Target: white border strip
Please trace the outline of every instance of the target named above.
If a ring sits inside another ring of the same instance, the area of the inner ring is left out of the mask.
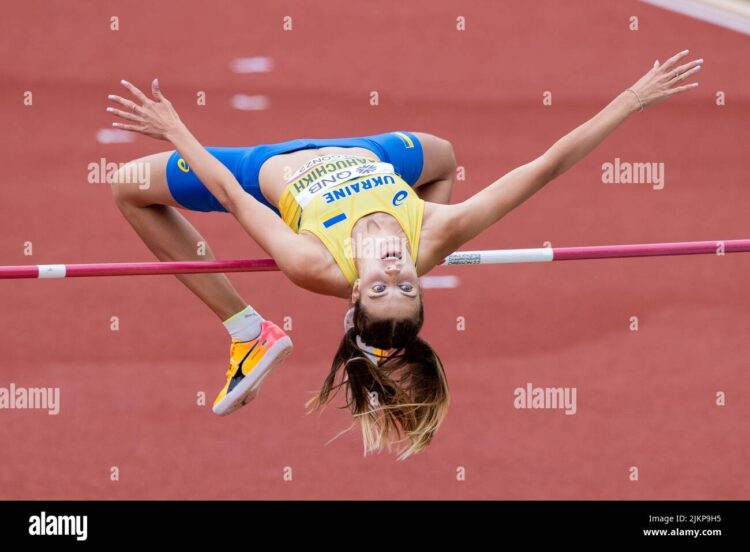
[[[38,278],[42,279],[53,278],[66,278],[66,265],[62,264],[57,264],[55,265],[38,265],[38,272],[39,270]]]
[[[643,2],[688,16],[745,34],[750,36],[750,7],[746,6],[743,2],[724,0],[640,0]]]
[[[451,254],[446,258],[445,265],[497,264],[539,262],[546,262],[553,261],[553,249],[549,247],[544,248],[503,250],[479,251],[464,251]]]

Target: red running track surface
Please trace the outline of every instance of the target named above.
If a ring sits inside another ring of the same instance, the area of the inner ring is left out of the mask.
[[[350,422],[342,410],[306,417],[303,403],[322,382],[342,330],[343,303],[299,291],[276,274],[231,275],[244,297],[269,319],[292,322],[293,357],[266,382],[256,402],[225,419],[196,404],[196,393],[205,392],[209,404],[223,384],[229,342],[218,320],[171,277],[2,282],[0,286],[0,385],[61,387],[61,414],[0,409],[0,498],[92,499],[96,498],[427,499],[726,499],[750,497],[748,421],[750,413],[750,299],[747,289],[750,255],[729,255],[481,267],[441,272],[460,276],[459,288],[426,290],[426,335],[446,363],[454,400],[447,421],[426,453],[402,463],[385,454],[364,459],[356,432],[324,444]],[[0,206],[2,264],[151,260],[151,256],[116,209],[106,185],[87,182],[89,163],[120,162],[168,148],[142,136],[127,144],[98,144],[97,131],[110,125],[106,99],[124,77],[143,87],[154,76],[204,145],[249,145],[301,137],[361,135],[397,129],[422,130],[451,139],[467,180],[458,182],[453,200],[461,200],[538,153],[592,114],[659,60],[686,47],[706,60],[698,90],[633,117],[593,154],[465,249],[480,249],[723,239],[747,237],[747,158],[750,74],[740,68],[748,53],[748,37],[637,2],[414,2],[219,2],[206,9],[174,0],[146,3],[84,1],[64,4],[32,0],[5,5],[2,21],[2,180]],[[257,258],[264,254],[227,215],[188,214],[221,258]],[[666,163],[665,188],[601,184],[601,165],[614,160]],[[577,388],[577,414],[513,408],[513,389],[527,385]],[[269,55],[275,62],[271,73],[233,74],[228,67],[232,58]],[[271,104],[263,111],[236,111],[229,105],[232,95],[267,95]],[[119,16],[120,31],[109,31],[110,16]],[[23,106],[24,91],[33,91],[33,107]],[[292,16],[293,31],[282,31],[283,17]],[[552,91],[553,106],[542,105],[543,91]],[[380,92],[380,106],[369,106],[372,90]],[[206,106],[196,106],[197,91],[206,92]],[[639,31],[629,30],[629,17],[639,17]],[[466,17],[466,31],[455,30],[458,16]],[[716,393],[726,393],[726,406],[716,406]],[[639,468],[639,481],[628,479],[631,466]],[[119,467],[120,481],[110,481],[111,467]],[[725,93],[726,106],[715,105],[718,91]],[[284,481],[284,468],[292,467],[293,481]],[[631,317],[638,317],[638,331],[630,331]]]

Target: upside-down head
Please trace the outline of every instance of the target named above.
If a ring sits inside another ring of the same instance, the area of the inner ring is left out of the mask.
[[[330,371],[319,394],[310,401],[315,409],[331,401],[342,387],[346,393],[346,404],[362,431],[365,454],[398,445],[399,460],[421,451],[428,445],[447,414],[449,402],[449,392],[444,368],[438,356],[429,344],[418,336],[424,318],[421,298],[417,292],[416,300],[410,302],[411,308],[402,310],[402,316],[374,315],[361,296],[354,302],[352,325],[345,333],[333,360]]]
[[[422,302],[417,271],[409,249],[405,247],[402,240],[386,238],[374,240],[375,245],[370,255],[359,255],[357,265],[359,278],[353,283],[351,294],[352,304],[357,305],[363,315],[361,321],[364,324],[372,325],[379,324],[376,331],[380,342],[368,344],[388,349],[400,346],[387,341],[391,339],[407,340],[419,332],[422,321]],[[384,331],[384,326],[391,327],[391,332]],[[396,331],[397,324],[402,326]]]

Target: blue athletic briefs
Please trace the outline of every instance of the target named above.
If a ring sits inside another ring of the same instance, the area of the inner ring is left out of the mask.
[[[306,149],[326,147],[356,147],[368,149],[374,153],[384,162],[391,163],[398,174],[412,187],[421,175],[423,164],[423,153],[421,144],[414,134],[404,131],[398,131],[364,137],[329,139],[298,139],[279,143],[258,145],[253,147],[206,147],[206,150],[226,166],[233,174],[245,191],[277,213],[278,209],[269,203],[262,193],[259,184],[259,172],[262,165],[266,160],[275,155]],[[176,150],[168,160],[166,172],[168,186],[171,194],[178,203],[187,209],[206,212],[226,210],[201,182]]]

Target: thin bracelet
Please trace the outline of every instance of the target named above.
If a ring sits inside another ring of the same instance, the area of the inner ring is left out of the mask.
[[[640,105],[640,107],[639,111],[641,111],[641,113],[644,109],[643,103],[640,98],[638,94],[631,88],[629,88],[625,90],[633,93],[636,97]]]

